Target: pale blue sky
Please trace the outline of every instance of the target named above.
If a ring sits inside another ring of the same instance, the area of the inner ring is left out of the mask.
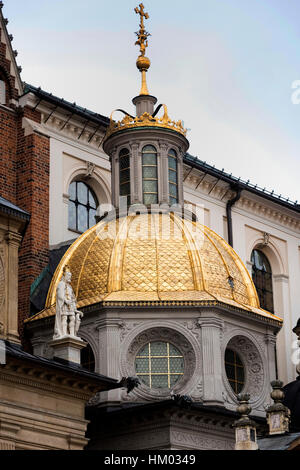
[[[145,8],[151,14],[146,26],[152,35],[148,52],[152,65],[148,75],[149,90],[159,101],[167,104],[172,118],[184,120],[186,126],[191,129],[188,135],[191,144],[190,153],[229,172],[294,199],[300,200],[299,178],[300,172],[300,105],[292,105],[291,98],[293,81],[300,80],[300,0],[186,0],[144,0]],[[13,46],[19,51],[18,62],[23,68],[22,79],[32,84],[105,115],[119,107],[132,111],[131,99],[140,91],[140,77],[135,65],[138,49],[134,44],[135,38],[134,31],[138,31],[138,19],[133,10],[140,0],[116,0],[112,2],[100,0],[6,0],[3,11],[9,20],[8,29],[14,36]]]

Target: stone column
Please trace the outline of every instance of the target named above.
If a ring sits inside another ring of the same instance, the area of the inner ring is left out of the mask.
[[[141,164],[141,159],[139,153],[139,143],[132,143],[131,146],[131,204],[143,204],[142,187]]]
[[[169,191],[168,170],[168,152],[167,154],[168,147],[167,143],[160,143],[160,160],[161,164],[160,173],[160,179],[159,183],[160,189],[160,199],[159,203],[162,204],[169,204]]]
[[[99,332],[99,373],[115,379],[121,379],[120,374],[120,328],[123,322],[119,319],[111,318],[106,318],[100,320],[97,324],[97,329]],[[116,402],[120,402],[120,389],[116,389],[114,390],[108,391],[101,394],[103,401]]]
[[[275,355],[276,341],[276,337],[275,335],[271,333],[267,333],[264,338],[267,345],[267,360],[269,371],[269,377],[268,382],[274,381],[276,378],[276,359]]]
[[[275,313],[283,318],[284,326],[278,334],[277,341],[278,376],[285,384],[290,382],[295,379],[295,375],[294,366],[291,360],[292,354],[292,345],[293,341],[292,332],[292,327],[290,311],[290,307],[289,276],[282,274],[277,275],[273,275],[274,291],[274,299]]]
[[[201,338],[203,366],[203,402],[209,404],[225,404],[222,395],[223,388],[222,375],[222,365],[221,342],[221,335],[224,325],[223,321],[216,317],[202,317],[198,319],[198,324],[201,329]]]
[[[8,249],[7,254],[7,280],[8,278],[7,287],[7,317],[6,321],[7,327],[7,334],[6,336],[8,340],[16,343],[20,343],[18,331],[18,252],[22,237],[22,236],[14,232],[8,231],[5,236]]]

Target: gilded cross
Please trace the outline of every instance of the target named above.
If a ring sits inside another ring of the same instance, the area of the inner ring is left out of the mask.
[[[141,22],[140,27],[143,31],[144,29],[144,18],[147,19],[149,19],[149,14],[145,12],[144,11],[144,6],[142,2],[139,6],[141,8],[136,7],[135,10],[136,14],[139,14],[141,18]]]
[[[148,43],[147,39],[150,35],[145,29],[144,22],[144,18],[147,19],[149,18],[149,14],[145,12],[144,11],[144,5],[141,3],[138,8],[137,6],[134,11],[138,14],[139,14],[141,19],[140,26],[140,30],[135,34],[139,37],[135,44],[140,46],[140,51],[142,56],[145,56],[145,52],[147,47],[148,47]]]

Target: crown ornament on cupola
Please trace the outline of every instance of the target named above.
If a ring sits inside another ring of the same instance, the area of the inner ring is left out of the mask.
[[[151,34],[146,31],[144,21],[149,19],[149,14],[145,10],[142,2],[139,6],[134,9],[135,13],[140,15],[140,27],[139,31],[135,33],[137,37],[135,44],[140,47],[140,54],[137,59],[136,65],[141,74],[142,81],[140,94],[133,99],[133,103],[136,107],[136,117],[120,109],[115,110],[111,113],[110,120],[110,124],[107,130],[104,141],[106,140],[113,134],[129,129],[143,128],[147,127],[160,128],[166,128],[177,132],[185,136],[188,130],[184,128],[182,120],[172,120],[169,116],[166,104],[160,104],[154,112],[154,106],[157,102],[157,98],[149,94],[147,83],[146,75],[151,65],[150,59],[145,55],[148,44],[148,39]],[[114,113],[118,111],[126,115],[119,121],[115,121],[113,118]],[[163,117],[156,117],[162,107],[163,109]]]

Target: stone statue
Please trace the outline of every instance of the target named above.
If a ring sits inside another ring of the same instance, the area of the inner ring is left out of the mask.
[[[72,274],[70,271],[68,266],[65,266],[63,270],[63,276],[57,287],[56,294],[56,312],[55,327],[53,339],[60,339],[67,336],[81,339],[77,336],[83,314],[82,312],[78,311],[76,307],[77,303],[75,295],[71,285]]]

